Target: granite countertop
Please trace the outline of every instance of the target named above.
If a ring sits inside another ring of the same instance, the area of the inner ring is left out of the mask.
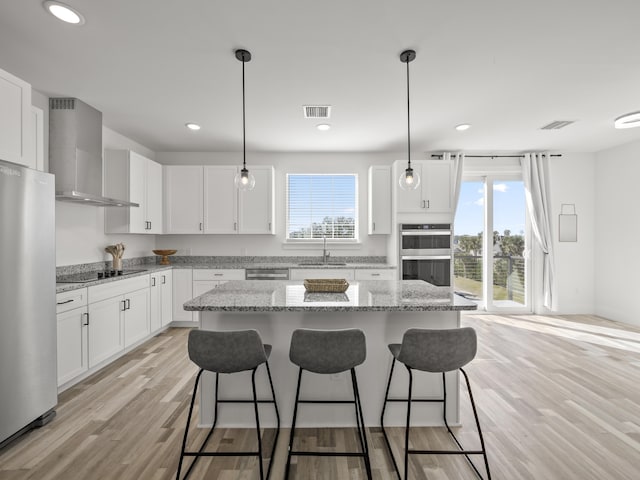
[[[244,269],[251,268],[274,269],[278,268],[295,269],[394,269],[398,267],[384,263],[347,263],[338,265],[329,263],[327,264],[307,264],[303,262],[254,262],[250,261],[244,262],[240,261],[226,262],[208,262],[196,261],[192,263],[186,262],[175,263],[170,265],[148,264],[137,264],[130,267],[141,271],[137,273],[127,275],[93,280],[93,281],[78,283],[56,283],[56,293],[62,293],[68,291],[126,279],[148,274],[161,270],[172,269]]]
[[[208,292],[185,303],[183,308],[188,311],[266,312],[307,311],[443,311],[476,310],[477,304],[454,294],[450,287],[437,287],[422,281],[412,280],[397,281],[371,280],[367,281],[351,281],[348,289],[344,294],[328,293],[307,293],[301,281],[229,281]]]
[[[138,277],[144,275],[148,275],[158,271],[172,269],[172,265],[144,264],[133,268],[140,271],[136,273],[120,276],[98,279],[92,281],[77,283],[56,283],[56,294],[87,287]]]

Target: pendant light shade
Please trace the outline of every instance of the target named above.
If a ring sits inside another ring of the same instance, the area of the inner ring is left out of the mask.
[[[244,69],[245,63],[251,60],[251,54],[248,50],[239,49],[235,51],[235,55],[238,60],[242,62],[242,104],[243,110],[242,114],[243,126],[243,167],[240,172],[236,174],[234,181],[236,188],[245,191],[252,190],[255,185],[255,178],[246,167],[246,139],[245,106],[245,78]]]
[[[411,168],[411,154],[410,131],[410,93],[409,70],[409,63],[415,59],[417,53],[413,50],[405,50],[400,55],[400,60],[404,63],[406,63],[407,73],[407,156],[408,160],[407,167],[404,172],[403,171],[399,177],[399,186],[404,190],[414,190],[418,188],[420,184],[420,175]]]

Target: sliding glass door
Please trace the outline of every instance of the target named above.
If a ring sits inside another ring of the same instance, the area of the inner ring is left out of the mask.
[[[529,249],[529,224],[527,219],[523,181],[519,176],[506,176],[489,176],[465,178],[462,184],[454,226],[454,288],[456,292],[478,303],[480,308],[490,312],[530,312]]]

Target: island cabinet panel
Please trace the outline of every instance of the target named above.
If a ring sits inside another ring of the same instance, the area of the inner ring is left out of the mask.
[[[476,310],[476,304],[452,293],[450,288],[434,286],[422,281],[386,281],[352,280],[345,293],[308,294],[301,280],[260,282],[232,281],[218,286],[208,294],[186,303],[184,308],[198,313],[201,329],[218,331],[256,329],[264,342],[273,346],[269,361],[280,411],[292,411],[298,371],[288,355],[292,334],[298,328],[327,329],[359,328],[366,334],[367,359],[357,369],[361,397],[368,400],[362,404],[364,421],[367,426],[379,425],[386,380],[392,357],[386,345],[401,342],[404,332],[410,328],[440,329],[460,327],[460,310]],[[309,398],[332,399],[349,396],[351,389],[349,374],[308,376],[305,391]],[[335,408],[309,411],[300,420],[300,427],[335,426],[353,425],[353,410]],[[415,371],[414,398],[442,398],[441,375]],[[215,375],[205,372],[202,377],[200,420],[202,427],[213,422]],[[447,417],[450,424],[458,424],[460,420],[458,400],[459,374],[455,371],[446,373],[447,391]],[[412,415],[412,425],[437,426],[443,425],[441,404],[422,404]],[[224,427],[248,427],[251,420],[242,409],[232,409],[218,420]],[[231,397],[239,397],[247,390],[246,378],[232,376],[225,380],[225,393]],[[403,425],[406,420],[406,409],[391,406],[386,419],[388,426]],[[394,380],[390,393],[395,398],[407,393],[408,377],[404,375]],[[262,376],[257,387],[259,397],[268,398],[269,388]],[[275,419],[270,410],[265,413],[265,425],[274,426]],[[283,418],[283,426],[289,426],[289,418]]]
[[[381,234],[390,234],[392,222],[392,199],[391,190],[392,186],[391,177],[391,166],[384,165],[382,166],[372,166],[369,168],[368,185],[368,211],[369,217],[368,230],[368,234],[372,235]]]
[[[0,159],[20,164],[33,169],[37,168],[36,161],[34,137],[35,133],[33,128],[31,108],[32,101],[31,86],[26,82],[5,71],[0,69]]]
[[[396,212],[401,213],[449,213],[452,209],[452,162],[443,160],[417,161],[412,161],[412,168],[420,175],[421,181],[419,187],[414,190],[402,190],[396,183],[394,187],[396,194]],[[399,177],[406,167],[406,161],[399,161],[394,164],[395,177]]]
[[[165,215],[165,233],[174,234],[203,234],[203,166],[165,166],[164,171],[165,201],[164,209]]]

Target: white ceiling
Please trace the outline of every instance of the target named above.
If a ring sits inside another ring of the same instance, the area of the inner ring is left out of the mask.
[[[236,48],[250,49],[254,59],[246,65],[247,149],[255,151],[403,151],[406,147],[406,67],[398,58],[400,51],[412,47],[418,54],[411,67],[412,150],[522,151],[539,150],[592,152],[640,139],[640,129],[614,130],[613,119],[625,113],[640,110],[640,2],[636,0],[320,0],[134,0],[67,0],[85,16],[87,24],[77,27],[60,22],[45,11],[40,0],[1,1],[0,6],[0,67],[30,82],[34,88],[50,96],[75,96],[103,111],[105,125],[157,151],[237,151],[241,149],[241,63],[233,56]],[[330,132],[318,132],[315,121],[303,118],[301,106],[307,104],[329,104],[333,106]],[[543,131],[538,128],[554,120],[576,120],[575,124],[558,131]],[[183,127],[187,121],[203,125],[196,134]],[[452,128],[459,123],[472,123],[472,129],[461,133]]]

